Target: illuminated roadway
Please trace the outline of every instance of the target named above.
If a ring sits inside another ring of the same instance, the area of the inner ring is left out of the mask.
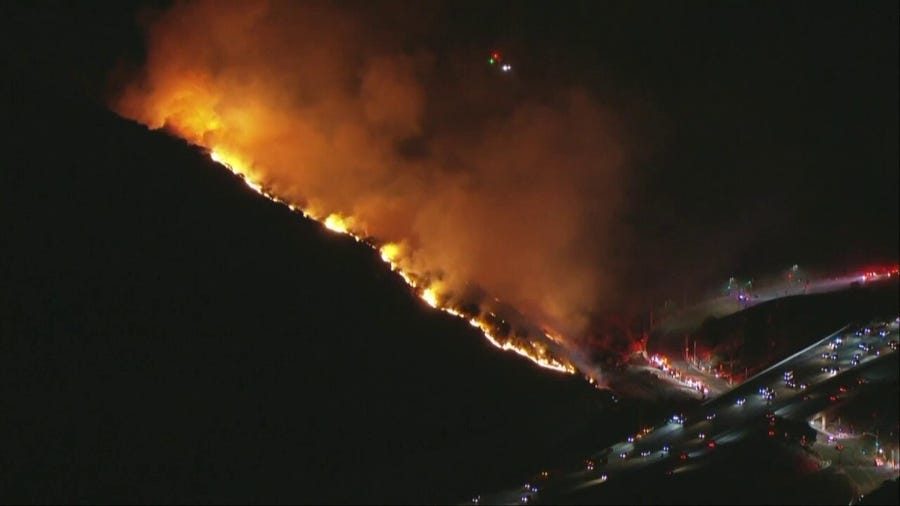
[[[843,402],[860,392],[897,382],[900,377],[897,351],[888,344],[897,338],[899,324],[895,321],[890,324],[888,335],[855,333],[844,328],[824,338],[783,360],[732,389],[684,413],[686,420],[681,424],[668,420],[651,427],[639,428],[628,438],[589,456],[568,469],[542,476],[537,472],[533,481],[493,494],[475,497],[471,501],[489,504],[520,504],[524,502],[564,502],[575,493],[581,494],[590,490],[600,494],[605,483],[667,459],[675,473],[703,464],[702,457],[720,447],[748,437],[755,431],[766,431],[766,414],[798,420],[807,420],[834,403]],[[868,490],[881,482],[870,474],[853,479],[861,490]],[[827,434],[819,434],[816,450],[836,445],[827,441]],[[786,385],[785,376],[786,371],[793,371],[793,377],[798,386],[793,388]],[[771,389],[775,396],[768,401],[759,391],[764,387]],[[838,373],[822,372],[823,367],[839,367]],[[870,353],[860,349],[860,343],[871,346]],[[854,366],[853,359],[858,353],[859,362]],[[808,385],[806,389],[798,388],[801,383]],[[840,345],[835,345],[837,337],[842,340]]]

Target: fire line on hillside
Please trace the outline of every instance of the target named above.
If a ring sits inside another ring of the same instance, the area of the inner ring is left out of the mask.
[[[501,340],[495,335],[490,322],[476,315],[468,315],[460,308],[456,308],[442,301],[436,288],[426,280],[417,280],[415,276],[405,271],[397,261],[402,250],[399,244],[389,242],[381,244],[374,240],[364,238],[352,229],[350,220],[336,213],[323,216],[284,201],[275,195],[267,191],[263,185],[253,180],[251,173],[236,157],[232,157],[214,149],[209,152],[211,159],[229,170],[243,180],[247,186],[257,193],[275,202],[288,206],[291,211],[299,212],[306,218],[315,220],[333,232],[350,236],[355,240],[379,251],[381,259],[409,285],[422,300],[432,307],[468,321],[470,325],[480,330],[492,345],[504,351],[512,351],[541,367],[562,373],[573,374],[578,371],[571,363],[553,356],[545,345],[529,340],[524,343],[515,343],[510,340]],[[545,338],[557,344],[560,340],[549,333],[545,333]]]

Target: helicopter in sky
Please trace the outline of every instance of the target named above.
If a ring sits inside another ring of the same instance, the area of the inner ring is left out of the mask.
[[[507,61],[502,53],[498,51],[492,51],[489,56],[488,61],[489,65],[499,69],[502,73],[508,73],[512,71],[512,65],[509,63]]]

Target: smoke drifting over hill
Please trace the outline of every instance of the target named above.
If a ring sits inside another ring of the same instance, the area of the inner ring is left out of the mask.
[[[388,14],[375,17],[366,12],[375,6],[292,3],[203,2],[183,4],[146,17],[147,51],[145,66],[114,100],[113,109],[152,128],[161,128],[228,157],[236,168],[280,198],[303,208],[315,218],[337,217],[354,233],[397,245],[395,262],[414,274],[442,300],[465,304],[475,292],[497,297],[538,324],[563,334],[571,346],[579,340],[594,312],[612,299],[616,280],[609,259],[621,232],[613,218],[620,207],[632,150],[617,111],[584,90],[573,87],[530,89],[527,80],[512,73],[493,72],[484,55],[435,49],[425,42],[427,12],[405,13],[404,8],[386,7]]]

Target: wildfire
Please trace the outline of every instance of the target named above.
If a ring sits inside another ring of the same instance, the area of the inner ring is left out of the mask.
[[[261,184],[255,180],[247,164],[239,158],[224,151],[218,150],[213,150],[209,153],[212,160],[225,167],[242,179],[249,188],[262,195],[272,200],[280,201],[266,192]]]
[[[486,323],[473,318],[469,320],[470,325],[481,330],[490,343],[501,350],[508,351],[512,351],[531,360],[542,367],[565,373],[574,374],[576,371],[575,367],[568,363],[563,363],[551,357],[547,356],[546,350],[542,349],[536,354],[534,350],[530,350],[523,347],[518,347],[509,342],[502,343],[491,333],[490,328]]]
[[[317,222],[328,233],[345,235],[376,250],[388,266],[411,287],[409,294],[436,308],[463,319],[483,319],[496,341],[547,368],[592,368],[572,334],[586,329],[596,308],[612,293],[615,272],[605,257],[608,242],[592,239],[613,232],[621,185],[627,182],[633,149],[613,104],[578,86],[549,86],[539,97],[523,96],[488,115],[476,113],[495,103],[493,94],[465,95],[471,84],[461,73],[435,87],[419,54],[417,37],[383,37],[398,28],[393,21],[363,19],[351,7],[290,2],[176,2],[148,22],[141,69],[117,80],[109,104],[117,114],[209,150],[208,156],[237,175],[253,191]],[[561,340],[542,327],[565,329]],[[512,68],[501,54],[497,70]],[[439,106],[461,96],[450,108]],[[601,197],[590,188],[603,188]]]
[[[387,243],[379,248],[381,255],[382,260],[387,263],[390,264],[393,270],[397,270],[394,263],[398,258],[401,252],[399,245],[395,243]]]
[[[433,289],[428,288],[422,291],[421,298],[432,307],[437,308],[438,306],[437,297]]]
[[[271,200],[285,205],[292,211],[301,213],[305,217],[314,219],[333,232],[351,236],[355,240],[366,244],[379,252],[381,259],[413,289],[417,289],[421,286],[417,279],[400,265],[403,249],[400,244],[390,242],[379,245],[364,239],[353,229],[353,220],[336,213],[330,213],[323,219],[314,217],[322,215],[312,213],[294,204],[286,203],[276,196],[268,192],[264,185],[254,178],[251,167],[239,157],[232,154],[228,150],[212,149],[209,154],[212,160],[228,169],[242,179],[248,187],[257,193]],[[541,367],[562,373],[575,374],[577,369],[571,364],[557,359],[550,355],[546,347],[534,342],[515,343],[508,340],[502,341],[494,336],[488,323],[468,316],[458,309],[442,302],[439,298],[440,292],[440,284],[436,283],[425,286],[419,293],[419,297],[430,306],[460,318],[469,319],[470,324],[479,329],[492,345],[504,351],[511,351],[531,361]],[[544,335],[552,342],[559,344],[562,339],[548,332]]]
[[[324,223],[325,227],[335,232],[343,234],[350,234],[348,229],[347,222],[339,215],[335,214],[331,214],[325,219]]]

